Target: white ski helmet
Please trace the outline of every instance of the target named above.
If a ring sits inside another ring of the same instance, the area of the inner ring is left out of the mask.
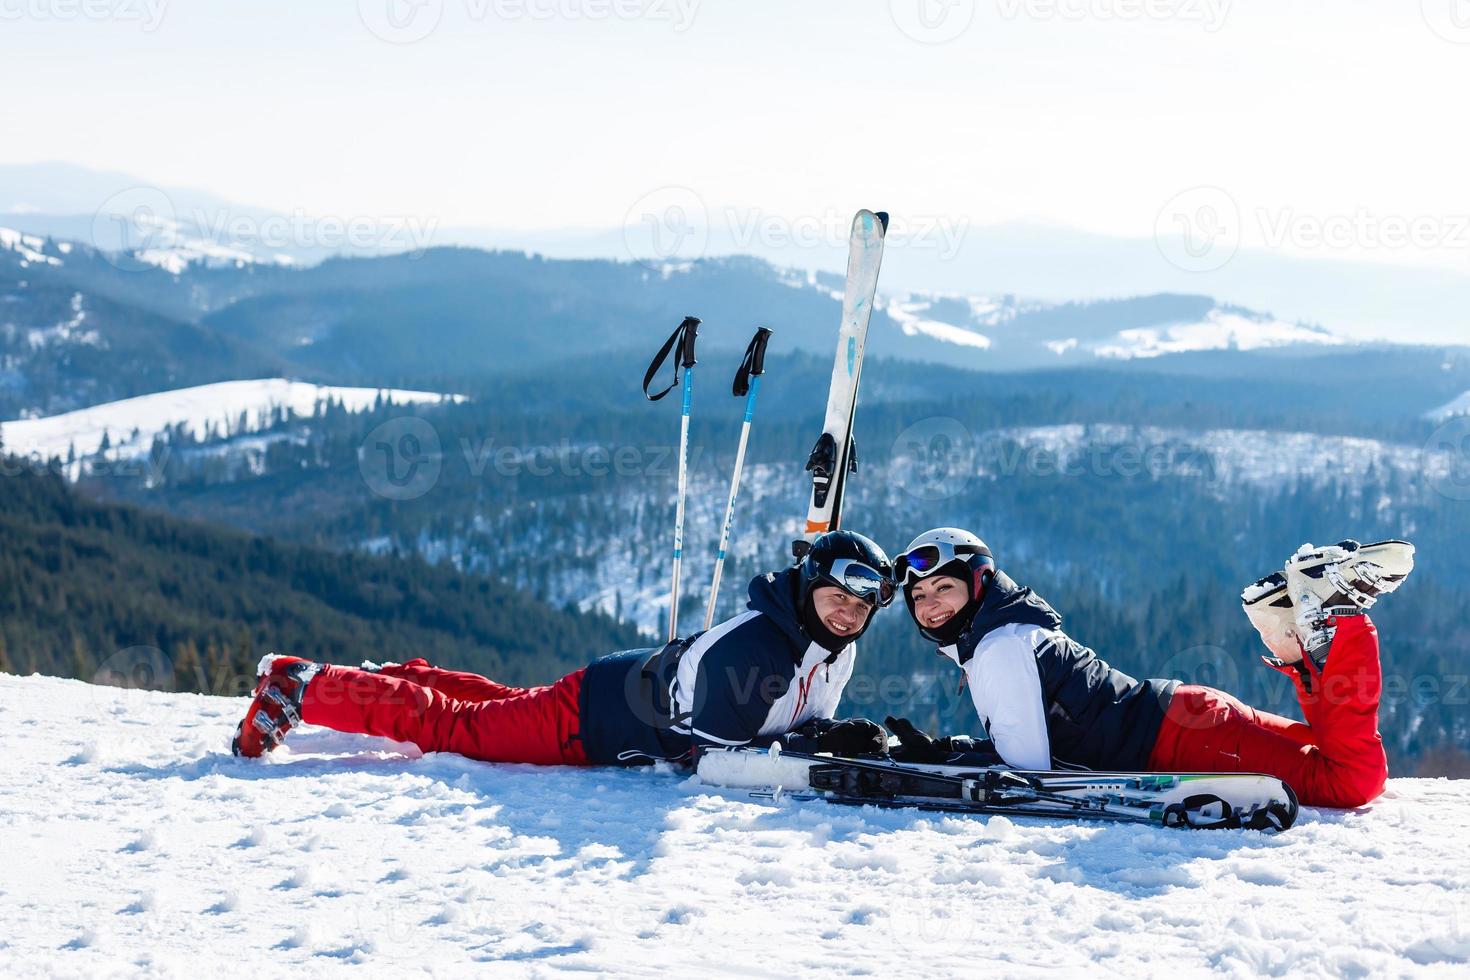
[[[961,579],[969,584],[969,600],[959,613],[936,630],[929,630],[919,624],[921,634],[932,641],[945,645],[954,643],[969,625],[997,568],[991,551],[979,537],[962,529],[947,527],[929,530],[915,538],[894,562],[895,575],[904,595],[907,606],[917,625],[911,588],[918,580],[941,574]]]

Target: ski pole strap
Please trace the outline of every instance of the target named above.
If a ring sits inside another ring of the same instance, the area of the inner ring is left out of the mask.
[[[749,391],[751,378],[762,376],[764,369],[764,356],[772,331],[765,327],[759,327],[747,348],[742,362],[735,376],[732,388],[733,395],[737,397],[746,396]]]
[[[687,316],[660,349],[647,370],[643,383],[643,390],[649,401],[658,401],[680,384],[680,368],[687,370],[695,365],[695,344],[701,320],[693,316]],[[670,385],[655,394],[649,390],[655,376],[677,346],[679,354],[674,363],[674,378]]]

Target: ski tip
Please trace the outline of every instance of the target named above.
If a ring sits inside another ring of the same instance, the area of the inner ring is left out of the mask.
[[[883,231],[886,235],[889,225],[890,217],[887,212],[879,211],[874,213],[881,225]]]

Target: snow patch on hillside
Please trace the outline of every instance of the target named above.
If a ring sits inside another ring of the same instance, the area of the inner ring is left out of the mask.
[[[44,254],[45,241],[41,238],[12,229],[0,227],[0,247],[17,253],[21,258],[22,268],[32,263],[60,265],[60,259]]]
[[[906,336],[924,335],[947,342],[984,350],[992,345],[990,338],[977,332],[942,322],[924,318],[920,314],[929,309],[932,304],[928,302],[902,301],[895,299],[889,301],[885,312],[897,323]]]
[[[70,302],[71,318],[44,329],[30,328],[26,334],[28,347],[34,350],[57,344],[79,344],[97,347],[105,346],[97,330],[83,330],[82,326],[87,318],[83,294],[74,293]]]
[[[1393,779],[1384,798],[1360,811],[1304,810],[1298,827],[1276,837],[1247,831],[1182,831],[838,807],[818,802],[774,804],[702,785],[677,770],[550,769],[478,763],[382,740],[302,727],[266,760],[235,760],[225,748],[245,699],[137,692],[54,679],[0,675],[0,716],[8,733],[0,782],[0,825],[5,828],[7,873],[0,887],[0,974],[8,976],[223,976],[268,963],[272,974],[309,976],[339,972],[522,975],[545,973],[700,976],[711,972],[886,976],[1029,975],[1058,970],[1068,975],[1451,975],[1470,963],[1470,853],[1470,781]]]
[[[1215,308],[1203,321],[1170,325],[1156,328],[1139,328],[1120,331],[1114,340],[1093,346],[1096,356],[1114,359],[1150,358],[1184,352],[1231,349],[1245,351],[1302,344],[1341,345],[1347,341],[1320,328],[1263,316],[1253,316]]]
[[[1425,418],[1434,421],[1441,421],[1458,415],[1470,414],[1470,391],[1466,391],[1451,401],[1425,414]]]
[[[427,404],[446,400],[462,400],[464,396],[412,390],[327,386],[284,379],[259,379],[217,383],[149,394],[52,416],[0,423],[0,434],[7,452],[47,459],[54,457],[65,459],[73,445],[79,457],[97,453],[105,433],[110,441],[109,457],[117,460],[147,455],[155,436],[180,424],[195,437],[203,437],[211,425],[221,433],[244,434],[267,424],[275,410],[286,407],[298,415],[310,415],[323,401],[340,401],[349,412],[369,409],[380,395],[396,404]],[[243,429],[239,428],[242,415],[246,421]]]

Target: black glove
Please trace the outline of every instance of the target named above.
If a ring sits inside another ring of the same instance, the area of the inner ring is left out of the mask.
[[[792,733],[811,740],[810,750],[842,756],[875,755],[885,755],[887,751],[887,734],[881,726],[869,720],[860,718],[836,721],[828,719],[813,720]],[[808,750],[808,746],[801,746],[794,740],[789,740],[793,749]]]
[[[980,742],[967,736],[950,736],[937,739],[918,729],[909,720],[890,716],[885,719],[886,727],[899,739],[900,746],[891,753],[895,761],[910,763],[938,763],[946,761],[956,754],[994,751],[987,742]]]

